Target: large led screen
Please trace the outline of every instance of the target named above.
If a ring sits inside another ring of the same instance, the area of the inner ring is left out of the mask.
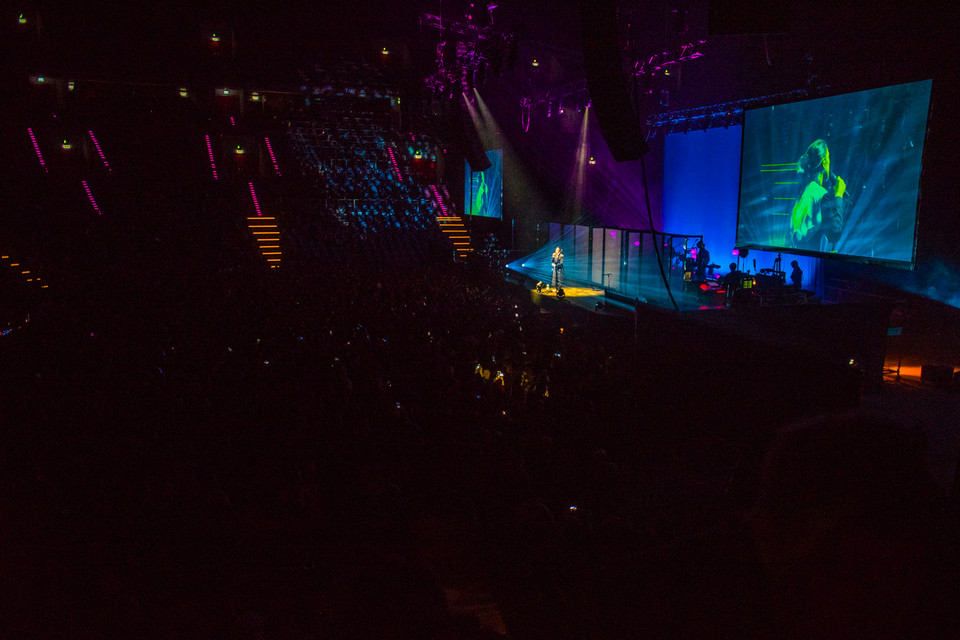
[[[747,248],[832,257],[911,268],[914,264],[921,165],[932,82],[929,80],[745,111],[744,117],[736,245]]]
[[[503,182],[503,175],[502,148],[485,152],[491,164],[486,170],[477,172],[470,168],[469,163],[465,163],[465,210],[467,214],[485,217],[502,218]]]

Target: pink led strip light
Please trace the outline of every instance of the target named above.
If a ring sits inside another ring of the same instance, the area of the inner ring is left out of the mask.
[[[93,208],[99,215],[103,215],[97,204],[87,183],[85,180],[82,180],[82,185],[86,193]]]
[[[257,215],[258,216],[262,216],[261,210],[255,190],[252,182],[248,183],[248,184]]]
[[[443,201],[436,186],[431,184],[430,187],[433,192],[436,199],[439,204],[444,216],[447,216],[447,210]]]
[[[215,163],[214,156],[210,139],[210,135],[205,135],[206,147],[207,147],[208,155],[214,180],[218,180],[218,175]]]
[[[392,148],[388,148],[388,151],[396,173],[397,178],[399,182],[403,182],[402,176]]]
[[[33,145],[40,164],[45,172],[48,172],[48,168],[47,168],[34,133],[32,129],[28,127],[28,133]]]
[[[265,137],[265,143],[275,171],[277,176],[281,176],[281,172],[270,141],[269,137]]]
[[[113,171],[109,164],[101,148],[97,139],[92,130],[88,131],[88,132],[94,144],[96,149],[106,168],[108,172]]]

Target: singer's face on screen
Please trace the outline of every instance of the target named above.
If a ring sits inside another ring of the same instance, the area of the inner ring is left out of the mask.
[[[830,171],[830,157],[829,150],[830,149],[826,148],[824,154],[822,162],[822,171],[824,175],[829,175]]]

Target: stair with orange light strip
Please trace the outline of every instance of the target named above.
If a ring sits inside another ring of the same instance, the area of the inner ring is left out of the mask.
[[[458,215],[448,216],[437,216],[437,220],[444,235],[449,238],[454,247],[457,258],[463,258],[475,250],[471,246],[471,237],[465,226],[462,218]]]
[[[444,235],[449,238],[454,247],[457,258],[464,258],[475,250],[472,246],[471,237],[465,225],[462,217],[449,212],[436,185],[429,185],[441,212],[436,218]]]
[[[282,253],[280,249],[279,238],[280,233],[274,217],[258,216],[247,218],[248,226],[258,245],[258,248],[271,268],[277,268],[281,260]]]
[[[272,269],[278,268],[281,261],[280,238],[280,232],[275,216],[263,216],[259,200],[253,182],[248,182],[248,189],[257,216],[247,216],[248,227],[258,244],[258,248]]]

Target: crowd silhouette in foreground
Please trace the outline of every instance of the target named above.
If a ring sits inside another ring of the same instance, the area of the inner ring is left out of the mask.
[[[154,116],[152,130],[169,141],[145,155],[136,146],[127,152],[146,164],[103,191],[105,215],[95,218],[58,183],[29,177],[47,188],[19,196],[38,216],[55,219],[54,203],[77,215],[50,239],[58,254],[49,295],[33,299],[29,327],[1,337],[3,513],[1,635],[6,638],[630,638],[956,638],[960,633],[955,512],[927,480],[922,429],[855,412],[827,414],[809,423],[747,425],[757,439],[746,446],[714,434],[675,379],[663,376],[656,335],[637,347],[633,318],[579,311],[567,302],[545,310],[483,260],[452,261],[449,248],[368,241],[316,200],[309,175],[293,176],[262,188],[264,205],[278,207],[285,260],[271,271],[243,234],[244,180],[212,186],[203,154],[186,166],[179,146],[199,139],[178,120]]]

